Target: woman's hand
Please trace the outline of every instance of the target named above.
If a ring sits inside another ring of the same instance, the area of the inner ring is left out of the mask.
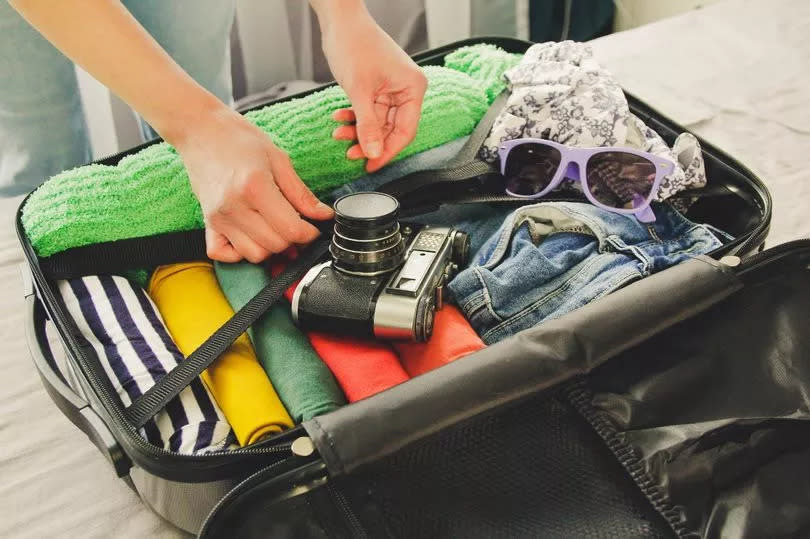
[[[324,52],[335,79],[348,95],[352,108],[336,111],[334,118],[349,125],[338,127],[332,135],[338,139],[359,141],[346,152],[350,159],[368,158],[367,171],[372,172],[382,167],[411,142],[416,134],[427,81],[423,73],[411,59],[376,23],[360,0],[311,0],[320,22]]]
[[[331,218],[332,210],[316,198],[296,174],[288,156],[272,142],[267,135],[236,112],[222,105],[198,118],[193,129],[173,142],[181,156],[188,172],[193,190],[200,202],[205,220],[207,253],[210,258],[225,262],[236,262],[244,258],[256,264],[272,254],[280,252],[292,244],[308,243],[317,237],[319,231],[299,215],[318,220]]]

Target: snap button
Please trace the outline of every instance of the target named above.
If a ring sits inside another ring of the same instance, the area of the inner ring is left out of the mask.
[[[291,450],[294,455],[301,457],[307,457],[311,455],[315,452],[315,447],[310,437],[300,437],[292,442],[291,446]]]
[[[728,255],[721,258],[720,263],[730,267],[736,267],[740,265],[741,261],[740,257],[732,255]]]

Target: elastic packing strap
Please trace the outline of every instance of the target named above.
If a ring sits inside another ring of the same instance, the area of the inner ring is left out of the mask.
[[[330,241],[327,236],[321,236],[288,265],[282,273],[273,279],[231,318],[184,360],[132,403],[126,410],[127,417],[136,427],[140,427],[166,406],[168,402],[176,396],[195,379],[243,333],[278,300],[286,290],[306,272],[326,255]]]
[[[44,275],[55,280],[76,278],[87,275],[108,274],[120,274],[134,268],[149,268],[163,264],[169,264],[207,259],[204,230],[198,229],[101,243],[69,249],[39,260],[39,266]]]

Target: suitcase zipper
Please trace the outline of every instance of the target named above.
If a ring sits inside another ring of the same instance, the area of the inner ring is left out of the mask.
[[[249,476],[240,482],[224,496],[219,500],[206,517],[200,529],[199,535],[202,536],[206,530],[212,518],[225,504],[230,502],[235,497],[239,495],[244,488],[246,488],[256,482],[258,478],[263,477],[265,473],[269,472],[278,468],[287,461],[285,459],[263,468]]]
[[[797,250],[805,250],[810,249],[810,238],[805,239],[803,238],[781,244],[761,252],[756,253],[740,261],[739,267],[737,269],[738,274],[744,274],[752,270],[774,261]]]
[[[681,511],[672,504],[666,491],[657,484],[648,473],[642,460],[631,445],[627,443],[613,425],[599,415],[591,404],[592,394],[585,381],[581,379],[570,384],[564,391],[567,395],[567,400],[576,411],[594,430],[604,442],[608,449],[630,476],[634,482],[655,509],[666,521],[678,537],[685,537],[687,533],[686,525]]]
[[[368,537],[367,533],[352,509],[350,504],[341,491],[338,490],[331,482],[327,484],[327,489],[335,505],[339,510],[345,522],[349,528],[353,538],[358,538],[363,539]]]
[[[297,491],[295,495],[302,495],[315,486],[320,486],[326,479],[325,465],[318,463],[317,457],[313,457],[314,451],[309,451],[310,447],[314,448],[310,438],[303,436],[296,439],[292,444],[292,450],[289,457],[262,468],[242,480],[220,499],[207,515],[200,528],[198,536],[203,538],[207,533],[212,521],[224,506],[242,495],[244,491],[268,480],[268,474],[271,481],[290,471],[298,471],[297,477],[289,480],[288,485]],[[312,464],[316,464],[314,468],[310,469]],[[295,451],[302,448],[304,451]]]

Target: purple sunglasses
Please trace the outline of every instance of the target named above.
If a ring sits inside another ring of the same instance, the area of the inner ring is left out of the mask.
[[[633,214],[641,223],[655,222],[655,216],[650,206],[663,178],[674,170],[674,163],[667,159],[645,152],[621,147],[574,148],[543,139],[523,138],[504,142],[499,146],[500,170],[505,179],[506,193],[514,197],[534,199],[542,197],[555,188],[566,178],[581,182],[585,195],[592,204],[606,210],[622,214]]]

